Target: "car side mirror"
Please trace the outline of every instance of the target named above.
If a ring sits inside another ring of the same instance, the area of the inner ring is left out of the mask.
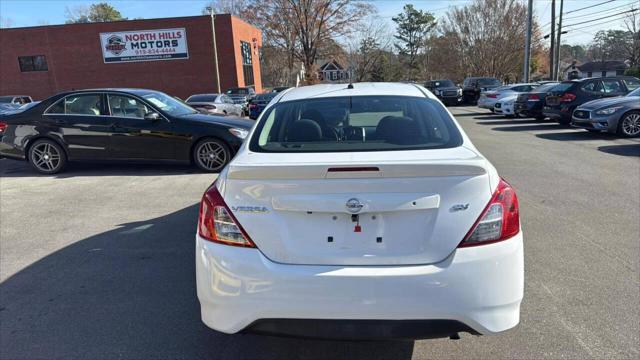
[[[147,113],[144,117],[145,120],[152,121],[156,121],[160,119],[160,115],[156,112],[149,112],[151,113]]]

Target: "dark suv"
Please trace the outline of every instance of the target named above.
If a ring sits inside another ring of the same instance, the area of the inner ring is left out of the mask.
[[[631,83],[636,84],[639,80],[634,77],[627,77],[622,76],[618,77],[591,78],[576,80],[564,81],[549,90],[546,96],[543,111],[543,115],[562,124],[568,124],[571,122],[572,114],[576,107],[586,102],[600,98],[622,96],[630,92],[635,86],[629,86]]]
[[[429,90],[445,104],[448,105],[456,105],[462,102],[462,89],[456,85],[453,81],[446,79],[441,80],[433,80],[425,82],[425,87]]]
[[[480,97],[480,93],[503,85],[498,79],[491,77],[469,77],[464,80],[463,85],[462,96],[463,94],[463,100],[465,103],[475,105]]]

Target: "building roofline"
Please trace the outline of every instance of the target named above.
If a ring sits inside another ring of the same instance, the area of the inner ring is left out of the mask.
[[[210,15],[197,15],[181,16],[161,18],[130,19],[104,22],[71,23],[46,25],[26,26],[20,27],[0,28],[0,32],[3,31],[22,30],[26,29],[49,28],[69,26],[81,26],[101,24],[111,24],[115,23],[136,22],[155,21],[164,20],[188,19],[203,18],[210,18]],[[215,14],[215,16],[232,17],[239,19],[244,22],[248,25],[256,27],[233,15],[229,14]]]

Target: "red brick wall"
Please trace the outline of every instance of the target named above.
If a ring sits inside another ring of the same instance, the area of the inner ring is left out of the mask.
[[[210,16],[124,21],[118,22],[7,29],[0,29],[0,94],[26,94],[40,100],[61,91],[76,89],[108,87],[131,87],[155,89],[183,98],[195,93],[216,91],[215,69],[212,40],[211,21]],[[189,59],[104,64],[99,36],[100,32],[162,29],[165,28],[186,28]],[[236,66],[240,53],[231,48],[230,39],[234,38],[235,29],[231,29],[232,19],[228,14],[226,22],[220,20],[216,25],[220,74],[222,88],[243,85],[238,80]],[[17,56],[46,55],[49,71],[43,72],[20,72]],[[226,17],[220,14],[217,19]],[[245,28],[250,26],[242,23]]]

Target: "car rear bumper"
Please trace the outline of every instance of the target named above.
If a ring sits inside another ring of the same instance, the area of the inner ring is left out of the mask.
[[[458,249],[442,262],[429,265],[397,266],[335,266],[289,265],[272,262],[256,249],[232,247],[206,241],[196,235],[196,272],[197,290],[203,322],[213,329],[227,333],[246,331],[263,332],[270,328],[272,333],[290,335],[304,335],[292,330],[288,334],[285,327],[273,325],[295,319],[311,324],[324,323],[320,332],[310,336],[321,336],[344,320],[360,321],[367,320],[383,321],[392,329],[397,326],[404,329],[399,337],[412,338],[447,336],[459,331],[483,334],[492,334],[512,328],[518,324],[520,303],[523,296],[524,271],[522,232],[512,239],[488,245]],[[399,322],[407,320],[423,321],[422,327],[417,326],[414,336],[406,332],[406,325]],[[256,328],[257,324],[266,323],[271,325]],[[390,329],[387,337],[395,337]]]
[[[545,106],[542,112],[544,116],[556,121],[560,121],[568,123],[571,119],[571,112],[569,108],[563,107],[549,107]]]

